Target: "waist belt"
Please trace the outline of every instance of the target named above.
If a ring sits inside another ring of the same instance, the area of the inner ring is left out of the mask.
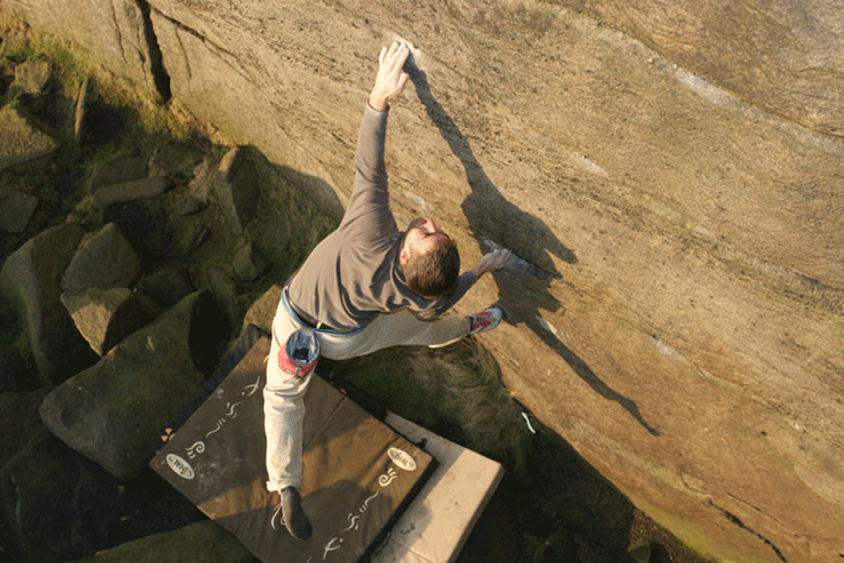
[[[299,317],[299,321],[308,326],[312,328],[317,328],[317,321],[309,315],[303,311],[291,301],[290,301],[288,296],[288,303],[293,312]]]

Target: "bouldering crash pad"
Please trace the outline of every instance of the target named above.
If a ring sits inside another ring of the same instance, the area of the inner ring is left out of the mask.
[[[493,495],[504,474],[503,467],[497,462],[452,442],[388,410],[384,421],[411,441],[423,444],[424,449],[437,459],[438,465],[420,491],[392,528],[391,533],[372,557],[372,563],[452,563],[456,560],[479,518]]]
[[[352,563],[367,558],[422,486],[437,464],[433,457],[386,425],[321,377],[314,375],[305,398],[305,405],[302,503],[313,524],[313,535],[306,541],[296,541],[283,529],[274,530],[270,523],[279,495],[266,491],[265,446],[262,391],[265,380],[265,360],[269,352],[270,339],[252,326],[239,343],[252,344],[244,356],[228,354],[206,388],[207,393],[188,408],[196,410],[161,433],[165,442],[149,465],[216,522],[231,532],[262,561],[276,563],[317,561]]]

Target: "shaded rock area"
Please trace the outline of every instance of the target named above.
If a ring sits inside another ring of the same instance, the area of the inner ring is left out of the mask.
[[[80,368],[92,363],[90,352],[80,348],[81,336],[75,327],[69,314],[60,301],[60,279],[71,259],[71,255],[82,235],[82,228],[76,224],[68,223],[50,229],[31,239],[6,259],[0,272],[0,290],[5,298],[11,302],[19,318],[23,319],[28,334],[33,356],[43,381],[62,382]]]
[[[66,561],[89,555],[127,540],[170,531],[203,519],[202,514],[169,487],[147,474],[133,481],[118,480],[95,463],[81,456],[36,423],[24,434],[28,439],[28,443],[0,468],[0,484],[6,520],[3,554],[13,561]]]
[[[102,357],[112,348],[126,337],[147,324],[157,316],[157,308],[150,301],[142,299],[138,294],[125,287],[113,287],[108,289],[89,288],[89,289],[66,292],[61,295],[61,301],[71,315],[78,330],[97,354]]]
[[[136,290],[150,299],[159,307],[166,309],[171,307],[196,289],[185,270],[169,268],[148,274],[138,283]]]
[[[257,201],[254,185],[258,180],[254,152],[247,147],[236,147],[229,151],[220,162],[214,180],[214,192],[228,224],[231,230],[238,234],[242,232],[245,224],[253,217],[256,209]]]
[[[232,265],[234,272],[241,281],[253,281],[263,276],[272,266],[271,262],[266,258],[256,249],[254,244],[250,241],[236,252],[234,256]]]
[[[15,67],[15,85],[21,88],[23,92],[32,95],[40,95],[45,88],[48,81],[51,75],[51,70],[52,63],[44,57],[29,59]]]
[[[32,382],[25,381],[31,373],[20,351],[13,345],[5,342],[0,345],[0,363],[3,367],[0,377],[0,392],[24,390],[33,386]]]
[[[122,563],[130,560],[136,563],[157,563],[171,560],[183,563],[205,563],[212,561],[223,563],[252,563],[255,557],[231,534],[213,522],[206,521],[191,524],[171,533],[154,535],[128,543],[122,546],[98,553],[97,555],[80,559],[76,563]]]
[[[238,184],[239,196],[253,200],[249,218],[241,214],[240,234],[233,237],[217,200],[236,201],[225,193],[229,183],[213,183],[222,156],[237,147],[217,145],[185,127],[176,139],[169,129],[149,134],[131,116],[135,109],[106,102],[101,88],[109,78],[91,79],[32,52],[28,27],[0,19],[0,75],[6,80],[0,93],[2,163],[0,177],[0,411],[4,429],[0,455],[0,559],[25,562],[66,561],[95,556],[97,560],[254,561],[250,553],[146,467],[171,422],[194,397],[241,326],[246,309],[278,275],[284,276],[333,225],[307,197],[284,181],[279,172],[252,149],[250,182]],[[317,220],[314,235],[270,249],[264,247],[273,218],[298,224],[285,207],[287,201]],[[238,259],[238,275],[232,261],[239,248],[250,250]],[[76,135],[80,114],[83,129],[97,134]],[[268,327],[269,317],[255,321]]]
[[[116,224],[110,223],[98,232],[85,240],[79,247],[65,271],[62,280],[62,287],[64,291],[82,290],[92,288],[130,287],[141,271],[141,261]]]
[[[49,155],[57,150],[58,144],[55,140],[35,129],[18,111],[10,107],[5,107],[0,110],[0,170]]]
[[[148,173],[148,163],[146,158],[135,156],[124,156],[95,164],[92,169],[89,181],[89,189],[91,193],[95,193],[104,187],[141,180],[147,177]]]
[[[169,188],[166,179],[159,177],[152,177],[139,180],[106,186],[94,192],[94,201],[98,206],[105,207],[117,203],[130,202],[142,199],[152,199],[162,194]]]
[[[197,367],[198,362],[208,369],[210,362],[206,359],[196,362],[197,356],[219,348],[221,318],[217,315],[209,294],[194,293],[166,312],[154,323],[133,333],[107,354],[94,366],[74,376],[51,392],[40,407],[41,418],[52,432],[77,451],[98,463],[118,478],[129,479],[137,477],[154,453],[155,440],[159,433],[199,391],[204,379]]]
[[[220,308],[221,313],[223,314],[230,326],[235,327],[237,322],[241,315],[241,307],[236,296],[237,286],[231,275],[223,268],[211,266],[204,272],[206,281]]]
[[[38,198],[31,195],[13,190],[0,195],[0,230],[18,234],[23,232],[31,219],[39,202]]]

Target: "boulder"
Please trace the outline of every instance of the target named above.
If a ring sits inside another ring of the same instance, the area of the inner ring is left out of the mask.
[[[116,346],[94,366],[78,374],[52,391],[41,405],[40,414],[45,425],[58,437],[81,454],[95,461],[117,478],[130,479],[138,475],[155,452],[155,444],[161,432],[201,388],[204,378],[197,366],[207,367],[209,351],[219,349],[218,327],[220,322],[209,294],[198,292],[188,296],[153,323],[134,333]]]
[[[248,282],[256,280],[265,274],[272,268],[273,264],[256,249],[253,242],[249,241],[236,252],[232,261],[232,267],[235,274],[241,281]]]
[[[195,221],[187,221],[182,226],[177,243],[178,247],[185,255],[189,255],[197,250],[207,241],[211,234],[211,230],[208,226],[201,222]]]
[[[160,54],[155,46],[151,31],[145,25],[145,5],[129,0],[117,0],[113,2],[91,2],[75,0],[46,0],[35,2],[24,0],[4,0],[3,9],[23,20],[36,29],[53,33],[84,47],[88,52],[91,59],[121,77],[128,78],[148,94],[158,97],[159,91],[156,81],[161,79],[156,74],[160,72]]]
[[[378,50],[400,32],[417,46],[408,89],[392,106],[386,146],[392,208],[399,224],[430,213],[458,244],[466,266],[476,263],[484,247],[506,246],[531,267],[506,269],[481,279],[455,309],[461,315],[499,301],[510,321],[480,339],[500,359],[502,376],[511,391],[639,507],[699,551],[721,559],[768,562],[834,560],[844,551],[838,538],[844,526],[844,429],[831,421],[844,419],[840,380],[844,278],[844,194],[840,191],[842,158],[841,35],[838,1],[751,3],[736,7],[706,0],[684,3],[663,1],[576,3],[584,10],[606,12],[596,20],[556,2],[478,4],[462,1],[446,12],[435,2],[417,2],[402,11],[357,0],[341,14],[331,6],[302,2],[224,10],[183,0],[152,0],[152,20],[170,77],[174,99],[239,142],[253,144],[272,162],[328,183],[344,202],[350,195],[354,146],[366,96],[376,72]],[[324,201],[318,182],[304,183],[314,200]]]
[[[84,127],[87,108],[87,100],[90,78],[85,78],[80,84],[77,92],[76,99],[74,117],[74,141],[78,144],[80,144],[86,131]]]
[[[15,78],[14,85],[25,93],[32,95],[40,95],[51,75],[52,65],[50,61],[44,58],[39,58],[28,59],[15,67]]]
[[[64,273],[62,280],[63,291],[83,290],[89,288],[130,287],[140,273],[141,262],[133,248],[116,224],[110,222],[94,235],[83,241]]]
[[[282,285],[274,284],[264,293],[249,306],[244,318],[242,329],[245,329],[250,323],[269,333],[272,327],[272,322],[281,298],[282,290]]]
[[[39,203],[39,199],[37,197],[14,190],[0,193],[0,230],[15,234],[22,233],[26,228]]]
[[[181,193],[176,199],[172,207],[172,212],[176,215],[182,217],[193,215],[201,211],[208,205],[208,199],[200,199],[188,193]]]
[[[256,559],[238,540],[214,521],[206,520],[190,524],[175,531],[157,534],[120,545],[111,549],[100,551],[96,555],[77,560],[75,563],[122,563],[128,561],[136,563],[159,563],[163,561],[177,561],[181,563],[204,563],[212,561],[216,563],[253,563]]]
[[[32,125],[11,106],[0,108],[0,171],[11,166],[23,163],[52,154],[58,149],[59,145],[57,141],[35,129]]]
[[[148,174],[148,167],[146,159],[141,157],[126,156],[99,163],[93,167],[89,181],[89,190],[93,193],[106,186],[140,180],[146,178]]]
[[[0,289],[13,306],[18,316],[22,321],[28,335],[34,359],[42,378],[55,382],[60,382],[93,363],[96,358],[74,325],[72,319],[60,301],[60,280],[82,235],[82,230],[78,225],[67,223],[43,232],[25,243],[8,258],[0,271]]]
[[[30,433],[30,439],[27,445],[0,469],[0,492],[11,532],[21,563],[35,563],[43,561],[61,561],[80,557],[93,548],[79,532],[80,508],[75,499],[80,493],[85,494],[85,484],[96,489],[97,481],[82,479],[80,463],[73,452],[47,431],[39,421],[35,421],[35,431]],[[67,526],[68,520],[76,522],[77,526]]]
[[[143,199],[152,199],[157,197],[166,192],[170,187],[167,178],[161,177],[151,177],[132,181],[109,185],[101,188],[94,192],[93,197],[95,203],[99,206],[104,208],[114,204],[130,202]]]
[[[180,252],[176,247],[173,221],[168,209],[168,203],[165,198],[139,200],[106,207],[103,215],[106,221],[113,222],[117,225],[141,258],[144,263],[153,264],[165,259],[174,258],[178,260],[183,259]]]
[[[12,344],[0,343],[0,392],[17,391],[27,387],[28,366],[20,353]]]
[[[245,226],[254,216],[260,195],[258,172],[255,159],[251,153],[254,149],[247,147],[233,147],[221,160],[213,180],[213,190],[221,210],[231,231],[236,234],[242,233]]]
[[[44,428],[38,416],[38,408],[50,388],[46,388],[24,393],[0,393],[0,412],[4,412],[4,426],[3,439],[0,443],[0,467],[2,467],[21,451],[38,432]]]
[[[640,546],[630,551],[629,554],[630,559],[632,559],[633,563],[651,563],[651,559],[653,550],[651,545],[643,545],[645,546]]]
[[[211,158],[205,157],[201,162],[194,167],[193,174],[188,186],[188,193],[190,197],[203,203],[203,207],[207,205],[212,197],[213,185],[217,169],[214,164]]]
[[[157,308],[150,302],[143,299],[129,288],[115,287],[107,289],[91,288],[66,292],[61,295],[61,300],[71,315],[78,330],[97,354],[101,357],[127,336],[152,321],[158,314]]]
[[[138,284],[137,291],[147,296],[159,307],[165,309],[170,308],[196,289],[183,270],[171,269],[165,269],[146,275]]]
[[[165,532],[204,518],[200,511],[171,487],[146,475],[132,481],[119,481],[93,462],[79,455],[55,437],[36,419],[24,431],[29,439],[25,446],[0,468],[0,512],[8,516],[8,525],[13,541],[11,549],[3,552],[3,559],[23,563],[36,563],[74,560],[137,538]]]
[[[202,162],[204,155],[202,151],[188,144],[176,142],[172,142],[157,149],[149,161],[149,176],[155,176],[180,178],[190,178],[196,166]]]
[[[235,282],[224,269],[217,267],[209,267],[205,273],[208,286],[213,295],[218,307],[226,321],[227,329],[230,334],[233,330],[239,324],[241,316],[241,310],[237,296],[237,286]]]

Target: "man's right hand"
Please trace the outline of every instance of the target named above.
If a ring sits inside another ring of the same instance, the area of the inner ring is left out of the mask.
[[[379,57],[379,67],[374,86],[369,97],[369,106],[378,111],[385,111],[388,107],[390,100],[402,93],[409,77],[403,70],[404,64],[410,53],[409,45],[405,42],[396,40],[389,48],[382,47]]]

